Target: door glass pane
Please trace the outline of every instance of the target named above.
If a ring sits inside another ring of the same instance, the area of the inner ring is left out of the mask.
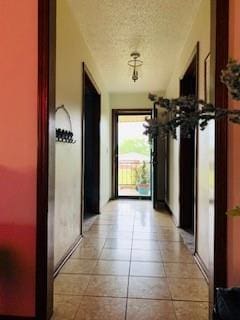
[[[136,196],[147,197],[151,196],[151,179],[150,156],[150,147],[147,136],[143,135],[144,129],[143,124],[144,124],[146,115],[119,115],[118,120],[118,196]]]

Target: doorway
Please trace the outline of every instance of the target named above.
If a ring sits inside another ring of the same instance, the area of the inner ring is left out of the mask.
[[[37,181],[38,185],[37,200],[38,204],[37,209],[37,239],[36,308],[36,318],[49,319],[52,313],[53,303],[53,296],[52,292],[53,284],[53,247],[52,243],[53,225],[53,211],[52,206],[54,202],[54,189],[52,173],[52,166],[54,162],[53,148],[55,136],[54,127],[54,89],[55,75],[54,71],[55,65],[55,42],[56,38],[55,29],[55,17],[56,11],[55,0],[52,1],[44,0],[39,2],[38,18],[39,28],[38,41],[39,45],[38,76],[39,81],[38,90],[39,125],[38,172]],[[225,213],[226,209],[227,149],[227,126],[224,121],[217,124],[215,154],[217,158],[215,172],[215,200],[210,229],[211,235],[210,280],[210,304],[213,305],[215,296],[215,288],[226,285],[226,217]],[[211,50],[212,62],[211,73],[212,95],[214,100],[217,105],[226,105],[228,97],[226,91],[220,81],[219,76],[220,70],[226,65],[228,58],[228,0],[211,0],[212,8],[211,20],[212,28]]]
[[[101,104],[101,95],[92,77],[85,64],[83,64],[83,104],[82,127],[82,215],[84,220],[85,220],[99,213],[100,209],[100,126]]]
[[[151,163],[151,149],[148,138],[144,133],[144,128],[145,118],[151,116],[151,110],[113,110],[113,180],[113,198],[151,199],[152,172]]]
[[[198,140],[197,133],[193,130],[188,137],[184,136],[180,127],[180,154],[179,158],[180,174],[180,227],[195,237],[196,224],[197,198],[197,146]],[[191,56],[190,61],[183,76],[180,81],[180,96],[193,96],[198,97],[198,75],[199,53],[199,45],[198,42]],[[195,243],[194,245],[195,239],[192,239],[192,250],[195,251]]]

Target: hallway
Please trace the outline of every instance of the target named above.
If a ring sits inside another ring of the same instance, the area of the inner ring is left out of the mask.
[[[155,320],[159,319],[168,320],[208,320],[208,287],[193,258],[183,243],[178,230],[173,223],[171,217],[165,212],[160,213],[153,210],[151,201],[119,200],[110,202],[102,211],[101,215],[97,216],[86,232],[80,245],[58,275],[55,281],[54,315],[52,320],[68,320],[72,319],[79,320]]]

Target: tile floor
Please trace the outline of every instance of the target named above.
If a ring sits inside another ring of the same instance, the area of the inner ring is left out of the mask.
[[[80,245],[72,256],[62,269],[55,282],[54,320],[159,320],[208,320],[208,287],[191,254],[182,241],[179,231],[174,225],[170,216],[165,212],[160,213],[153,210],[151,201],[120,200],[110,202],[102,211],[101,215],[93,219]]]

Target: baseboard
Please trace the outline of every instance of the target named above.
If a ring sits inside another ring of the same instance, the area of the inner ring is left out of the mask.
[[[179,229],[179,224],[178,224],[175,216],[173,212],[169,206],[167,202],[166,204],[166,208],[169,212],[171,216],[173,222],[177,229],[178,227]]]
[[[159,201],[156,201],[154,208],[155,210],[159,211],[165,209],[167,209],[166,204],[166,202],[164,201],[157,200]]]
[[[207,268],[205,264],[200,256],[196,251],[194,254],[194,256],[195,260],[198,266],[203,274],[204,277],[207,282],[209,283],[208,269]]]
[[[55,268],[54,274],[54,278],[56,277],[64,265],[70,257],[74,252],[78,246],[83,237],[81,236],[83,235],[79,235],[78,237],[70,247],[66,253],[57,264]]]
[[[169,210],[169,212],[173,218],[174,216],[174,215],[167,202],[165,202],[165,205],[168,212]]]

